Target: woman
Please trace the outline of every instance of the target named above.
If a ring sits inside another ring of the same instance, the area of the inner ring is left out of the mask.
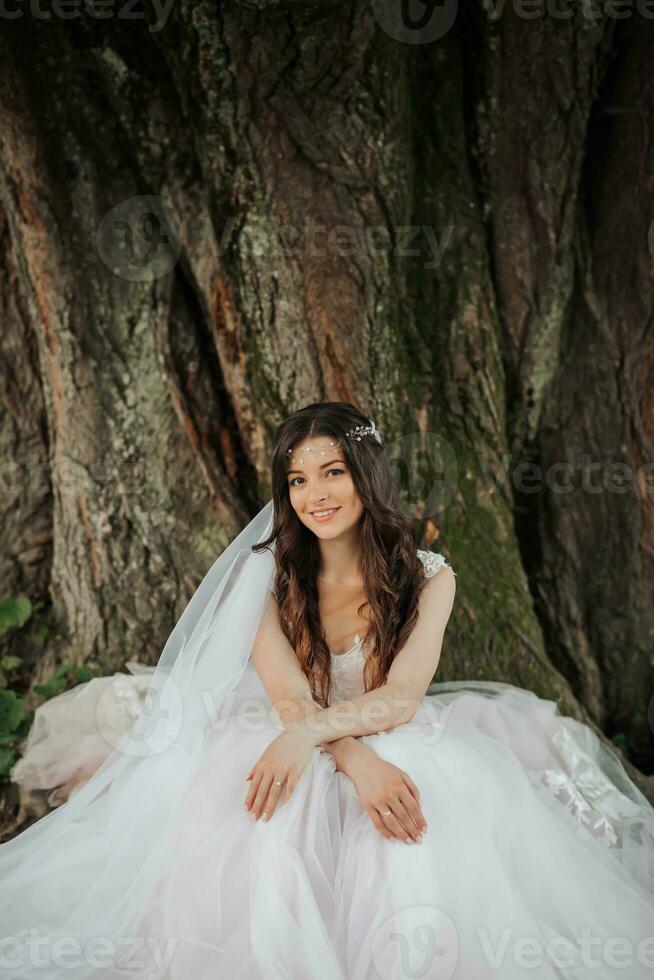
[[[654,810],[626,775],[617,757],[589,730],[531,692],[499,682],[432,683],[455,595],[454,573],[442,555],[417,549],[412,525],[401,513],[386,452],[374,424],[348,403],[320,403],[296,412],[279,429],[272,464],[273,499],[223,553],[207,574],[169,638],[155,670],[94,680],[42,705],[40,730],[13,776],[58,789],[67,801],[0,849],[1,977],[115,977],[370,980],[374,978],[624,978],[640,980],[654,972]],[[105,759],[98,764],[97,728],[109,743]]]

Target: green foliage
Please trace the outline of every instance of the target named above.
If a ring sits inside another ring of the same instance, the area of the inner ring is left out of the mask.
[[[1,690],[0,695],[0,776],[5,782],[11,768],[19,757],[17,744],[27,733],[33,719],[33,712],[26,710],[25,699],[17,696],[15,692],[10,690]]]
[[[9,628],[14,627],[20,628],[28,621],[32,613],[32,605],[29,599],[24,597],[17,599],[7,597],[0,601],[0,635],[4,634]]]
[[[101,675],[101,671],[93,669],[86,665],[78,666],[65,662],[58,666],[50,678],[45,683],[34,685],[33,690],[47,698],[57,695],[70,687],[88,681],[94,677]]]

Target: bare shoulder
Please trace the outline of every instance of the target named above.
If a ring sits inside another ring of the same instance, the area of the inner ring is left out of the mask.
[[[443,576],[451,579],[457,574],[449,563],[446,557],[440,553],[427,550],[418,549],[417,554],[423,565],[425,576],[429,579],[434,577],[442,569],[447,569]]]

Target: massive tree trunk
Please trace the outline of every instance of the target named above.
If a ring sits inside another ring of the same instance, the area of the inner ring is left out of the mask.
[[[6,473],[44,472],[38,491],[22,477],[18,494],[0,504],[4,590],[48,600],[44,614],[57,630],[21,681],[40,681],[60,658],[116,670],[131,656],[154,663],[176,618],[214,556],[269,496],[269,460],[274,429],[287,413],[312,400],[353,400],[372,416],[397,458],[431,453],[431,468],[447,467],[440,507],[416,492],[406,500],[427,545],[447,552],[459,574],[458,600],[437,677],[494,678],[529,687],[628,747],[631,761],[651,773],[653,762],[646,707],[652,676],[653,512],[642,465],[651,462],[653,441],[650,207],[652,96],[648,70],[653,36],[649,22],[543,18],[537,22],[470,9],[429,44],[427,31],[397,37],[381,3],[291,2],[215,3],[179,0],[164,21],[79,17],[4,21],[1,30],[0,206],[3,416],[0,429]],[[603,469],[620,460],[639,474],[629,493],[583,489],[576,470],[573,493],[561,493],[549,477],[558,463],[577,463],[585,453]],[[540,482],[519,470],[524,463],[540,466]],[[626,765],[652,799],[653,783]]]

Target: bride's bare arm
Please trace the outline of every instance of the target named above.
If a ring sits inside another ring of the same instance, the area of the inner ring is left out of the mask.
[[[329,752],[334,758],[336,765],[336,770],[342,772],[352,778],[353,766],[361,758],[375,753],[371,748],[360,743],[356,736],[344,736],[321,746],[325,752]],[[294,728],[298,718],[306,716],[322,709],[314,700],[299,699],[291,699],[276,709],[285,729]]]
[[[293,728],[309,715],[321,710],[321,706],[313,700],[309,683],[299,665],[293,649],[279,623],[278,608],[275,598],[272,594],[263,614],[253,646],[251,656],[260,679],[285,729]],[[370,753],[372,749],[363,745],[353,736],[347,735],[336,739],[321,747],[334,756],[337,769],[351,777],[351,767],[354,760]]]
[[[411,720],[424,697],[438,665],[444,634],[452,609],[456,590],[455,577],[450,566],[443,566],[436,576],[427,581],[420,596],[418,619],[409,638],[392,663],[385,684],[358,697],[329,706],[299,720],[290,726],[305,730],[316,746],[324,746],[331,741],[348,735],[357,736],[373,734],[394,728]]]
[[[337,771],[342,772],[352,778],[353,764],[362,757],[375,752],[368,746],[362,745],[355,736],[345,736],[321,746],[324,751],[328,752],[334,757]],[[310,696],[284,699],[275,706],[278,715],[285,729],[295,727],[297,720],[322,709],[321,705],[317,704]]]
[[[333,755],[337,768],[351,779],[362,803],[380,834],[388,839],[419,839],[420,830],[426,826],[419,802],[419,791],[407,773],[379,757],[373,748],[360,742],[356,736],[347,734],[342,737],[335,735],[319,747]],[[310,720],[310,716],[318,716],[325,710],[313,700],[309,683],[299,665],[293,650],[280,625],[276,600],[272,594],[261,620],[252,651],[252,658],[261,681],[285,729],[292,729]],[[388,809],[386,802],[389,798],[395,800],[395,813],[382,819],[380,812]],[[269,800],[265,807],[262,800],[260,809],[273,811],[275,803]]]

